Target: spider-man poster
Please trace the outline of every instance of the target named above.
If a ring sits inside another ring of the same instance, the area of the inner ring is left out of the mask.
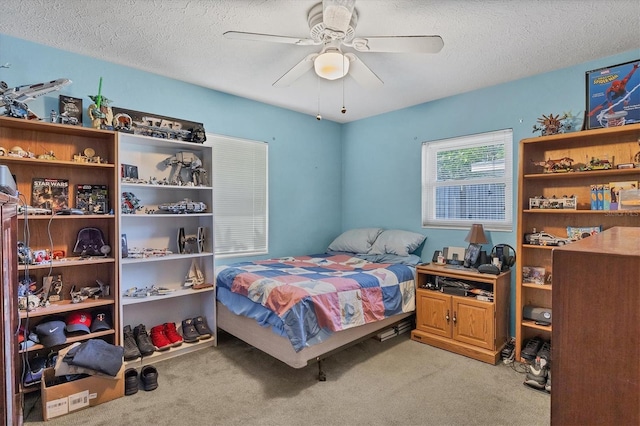
[[[638,68],[640,64],[640,59],[613,66],[586,72],[587,102],[587,129],[619,126],[640,122],[640,72]]]

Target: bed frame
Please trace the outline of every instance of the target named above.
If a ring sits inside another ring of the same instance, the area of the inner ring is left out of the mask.
[[[294,368],[304,368],[311,362],[318,362],[319,368],[318,380],[323,381],[327,378],[322,369],[322,360],[341,349],[359,342],[376,334],[380,331],[391,327],[408,317],[414,315],[415,312],[401,313],[376,322],[370,323],[340,331],[333,334],[324,342],[304,348],[299,352],[295,352],[289,340],[276,334],[269,328],[260,326],[255,320],[239,315],[234,314],[218,301],[217,306],[217,327]]]

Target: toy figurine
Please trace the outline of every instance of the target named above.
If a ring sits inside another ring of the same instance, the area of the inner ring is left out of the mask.
[[[112,101],[101,95],[102,77],[100,77],[98,93],[96,96],[88,95],[93,103],[88,107],[87,111],[92,123],[92,127],[98,129],[112,130],[113,116],[113,112],[109,104]]]
[[[563,133],[571,128],[571,124],[564,121],[568,118],[567,114],[562,115],[564,116],[549,114],[549,116],[541,115],[543,116],[536,121],[541,125],[539,128],[537,124],[533,126],[533,132],[541,132],[541,136],[545,136]]]
[[[207,173],[200,158],[192,152],[182,151],[177,153],[173,156],[169,157],[164,160],[164,165],[168,166],[172,166],[171,181],[173,184],[180,185],[188,185],[201,186],[207,184]],[[181,175],[183,168],[186,168],[190,173],[190,180],[185,182]]]
[[[574,160],[568,157],[564,157],[562,158],[553,160],[549,159],[545,161],[536,162],[531,160],[535,165],[544,167],[544,173],[549,173],[572,172],[573,170],[572,165]]]

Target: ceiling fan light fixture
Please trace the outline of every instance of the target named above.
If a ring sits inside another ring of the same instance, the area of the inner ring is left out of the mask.
[[[314,61],[314,68],[317,75],[325,79],[331,80],[335,80],[346,76],[349,70],[349,59],[340,52],[331,51],[320,54]]]

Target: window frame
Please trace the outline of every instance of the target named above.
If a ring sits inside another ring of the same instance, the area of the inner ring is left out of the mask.
[[[514,223],[514,216],[513,199],[514,193],[513,170],[513,129],[502,129],[502,130],[424,142],[421,148],[422,152],[421,217],[423,228],[468,229],[475,223],[482,223],[486,230],[512,232]],[[441,187],[486,184],[504,184],[504,219],[493,220],[478,218],[463,219],[457,218],[436,218],[436,188]],[[500,177],[441,181],[437,181],[437,157],[440,152],[460,149],[491,146],[499,143],[504,145],[504,174]]]

